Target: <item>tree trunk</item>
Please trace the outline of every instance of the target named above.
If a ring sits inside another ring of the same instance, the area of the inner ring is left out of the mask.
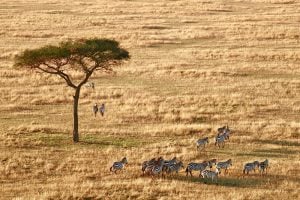
[[[78,141],[79,143],[79,139],[78,124],[78,107],[80,92],[81,87],[77,87],[75,92],[74,99],[73,116],[74,122],[73,127],[74,125],[73,130],[73,142],[77,143]]]

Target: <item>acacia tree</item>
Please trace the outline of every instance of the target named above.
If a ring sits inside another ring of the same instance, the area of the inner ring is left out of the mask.
[[[113,66],[120,64],[122,60],[129,59],[129,53],[124,49],[120,48],[119,44],[117,41],[105,39],[99,39],[84,39],[73,41],[68,41],[60,43],[58,46],[49,45],[36,49],[30,50],[26,50],[15,57],[15,66],[44,73],[55,75],[63,79],[69,87],[73,88],[75,93],[74,95],[73,116],[73,142],[79,142],[78,121],[78,105],[81,87],[86,83],[94,72],[99,70],[107,72],[111,72]],[[81,80],[72,76],[72,72],[76,72],[81,72]]]

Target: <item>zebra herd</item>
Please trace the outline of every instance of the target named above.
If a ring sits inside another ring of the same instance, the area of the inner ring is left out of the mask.
[[[149,160],[142,162],[141,170],[143,176],[149,175],[153,178],[161,175],[163,178],[167,175],[178,174],[180,170],[184,168],[183,162],[179,160],[175,157],[170,160],[165,160],[162,156],[157,158],[153,158]],[[217,162],[217,159],[211,159],[199,163],[197,162],[191,162],[187,165],[185,170],[186,176],[193,176],[193,171],[199,171],[199,177],[206,179],[217,180],[219,173],[220,175],[223,170],[226,175],[229,169],[232,165],[232,158],[224,161]],[[257,161],[251,162],[245,164],[243,170],[243,175],[248,174],[252,171],[256,171],[257,168],[261,175],[266,174],[269,167],[269,162],[267,158],[266,160],[261,162]],[[218,145],[220,149],[220,147],[224,147],[225,143],[225,140],[228,140],[230,135],[230,130],[228,126],[223,127],[218,129],[218,134],[215,139],[216,139],[215,145]],[[114,162],[110,169],[110,171],[115,173],[119,171],[123,170],[128,162],[126,156],[120,161]],[[206,137],[197,141],[197,149],[203,149],[208,142],[208,137]],[[213,166],[216,170],[212,171]]]
[[[219,146],[217,147],[222,148],[220,147],[224,148],[225,146],[225,141],[228,140],[229,140],[230,134],[231,132],[228,126],[228,125],[220,128],[218,128],[218,133],[216,137],[215,138],[215,146]],[[204,137],[206,138],[199,139],[196,141],[197,149],[198,150],[203,150],[209,142],[208,137]]]

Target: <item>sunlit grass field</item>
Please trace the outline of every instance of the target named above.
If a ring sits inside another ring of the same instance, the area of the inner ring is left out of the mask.
[[[296,0],[167,0],[163,1],[153,0],[73,0],[13,0],[0,4],[0,199],[242,199],[299,199],[300,173],[300,97],[300,30],[300,2]],[[79,112],[80,143],[72,143],[72,111],[73,91],[60,79],[52,76],[13,68],[14,56],[26,49],[31,49],[72,39],[94,37],[115,39],[130,52],[131,59],[115,69],[115,74],[96,73],[90,81],[95,83],[95,89],[84,87],[81,93]],[[233,165],[228,174],[221,173],[216,182],[199,178],[196,172],[193,177],[186,177],[183,169],[178,175],[154,179],[142,176],[141,163],[159,155],[169,160],[175,156],[186,164],[215,158],[219,161],[233,159]],[[268,174],[261,176],[258,172],[243,176],[244,163],[269,159],[270,167]],[[233,133],[223,149],[214,146],[214,138],[218,128],[228,124]],[[121,160],[125,155],[129,163],[125,171],[115,174],[109,172],[112,162]],[[92,111],[93,103],[106,103],[105,117],[94,117]],[[196,139],[209,136],[209,146],[202,152],[196,151]]]

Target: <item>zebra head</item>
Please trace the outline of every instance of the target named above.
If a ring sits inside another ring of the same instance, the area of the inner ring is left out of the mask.
[[[120,161],[124,164],[128,164],[127,158],[125,157]]]
[[[232,160],[230,159],[226,162],[231,166],[232,166]]]

